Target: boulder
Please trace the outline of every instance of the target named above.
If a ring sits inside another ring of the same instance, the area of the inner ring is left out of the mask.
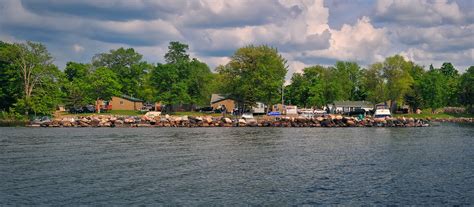
[[[209,124],[213,122],[213,121],[212,117],[207,117],[204,119],[206,123],[210,123]]]
[[[94,127],[95,127],[99,126],[100,122],[100,120],[96,118],[95,118],[91,120],[90,125]]]
[[[124,123],[130,124],[135,123],[135,119],[131,118],[125,118],[124,121]]]
[[[347,120],[346,125],[350,127],[351,127],[355,126],[355,122],[352,120]]]

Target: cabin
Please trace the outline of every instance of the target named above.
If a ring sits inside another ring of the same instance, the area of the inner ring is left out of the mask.
[[[213,110],[222,109],[224,106],[225,108],[227,113],[231,113],[235,107],[236,105],[235,100],[234,100],[223,95],[217,94],[212,94],[210,104],[213,109]]]
[[[129,96],[125,95],[121,95],[123,96],[113,96],[107,105],[113,110],[135,110],[133,111],[141,110],[143,106],[144,102],[143,100]]]
[[[371,103],[367,101],[335,101],[330,109],[330,112],[333,113],[345,113],[354,111],[358,109],[363,109],[367,112],[374,109],[374,105]]]

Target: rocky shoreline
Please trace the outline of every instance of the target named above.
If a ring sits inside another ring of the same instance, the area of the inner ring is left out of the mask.
[[[140,116],[122,116],[100,115],[94,115],[96,116],[59,118],[39,123],[31,123],[26,126],[33,127],[425,127],[430,126],[430,121],[453,122],[458,122],[473,123],[473,118],[446,119],[436,120],[409,118],[402,117],[394,118],[374,118],[368,117],[361,120],[354,117],[346,117],[339,115],[329,115],[322,117],[307,118],[303,117],[273,117],[269,116],[259,117],[255,119],[249,119],[222,117],[202,116],[171,116],[167,115],[154,117]]]

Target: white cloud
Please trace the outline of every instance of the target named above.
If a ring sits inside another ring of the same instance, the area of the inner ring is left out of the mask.
[[[74,44],[72,47],[73,51],[77,53],[83,52],[85,48],[82,46],[78,44]]]
[[[339,23],[337,28],[331,26],[328,22],[330,13],[323,0],[263,0],[259,1],[241,0],[158,1],[128,0],[113,1],[73,0],[68,1],[46,0],[39,3],[33,0],[0,0],[0,39],[10,41],[13,36],[15,40],[31,40],[44,42],[56,58],[58,63],[80,60],[87,63],[94,54],[119,47],[132,47],[141,53],[148,62],[162,62],[169,41],[180,41],[190,45],[190,54],[209,64],[211,68],[227,62],[230,56],[237,48],[251,44],[266,44],[277,48],[288,61],[289,69],[288,77],[306,67],[314,64],[331,65],[337,60],[357,61],[363,65],[382,60],[387,56],[400,53],[420,61],[429,62],[450,61],[458,65],[468,65],[474,62],[472,56],[474,31],[473,22],[474,13],[459,7],[467,3],[442,0],[382,0],[373,5],[373,10],[367,9],[365,13],[353,14],[361,11],[356,8],[340,6],[337,14],[351,13],[351,23]],[[357,21],[352,24],[354,17],[359,17]],[[347,4],[344,0],[336,4]]]
[[[426,66],[432,64],[436,67],[440,67],[443,62],[449,62],[453,63],[457,70],[461,71],[461,72],[465,71],[468,67],[473,65],[474,59],[474,50],[473,48],[459,52],[455,53],[449,52],[432,52],[416,48],[410,48],[405,51],[403,51],[399,54],[416,63]]]
[[[379,0],[376,5],[375,16],[382,21],[393,22],[398,24],[421,25],[426,26],[439,25],[449,23],[462,23],[465,19],[465,17],[459,8],[458,4],[455,2],[450,3],[446,0],[436,0],[432,1],[424,0]]]
[[[354,25],[350,25],[344,24],[340,30],[330,30],[331,34],[331,44],[328,49],[311,51],[303,54],[307,58],[325,58],[339,60],[346,60],[362,62],[364,63],[381,60],[388,51],[391,45],[384,28],[375,28],[371,23],[369,17],[363,17]]]

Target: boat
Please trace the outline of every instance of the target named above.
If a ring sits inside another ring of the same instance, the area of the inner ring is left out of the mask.
[[[375,113],[374,114],[374,118],[382,118],[391,117],[391,114],[389,109],[385,109],[381,108],[382,109],[376,109]]]

